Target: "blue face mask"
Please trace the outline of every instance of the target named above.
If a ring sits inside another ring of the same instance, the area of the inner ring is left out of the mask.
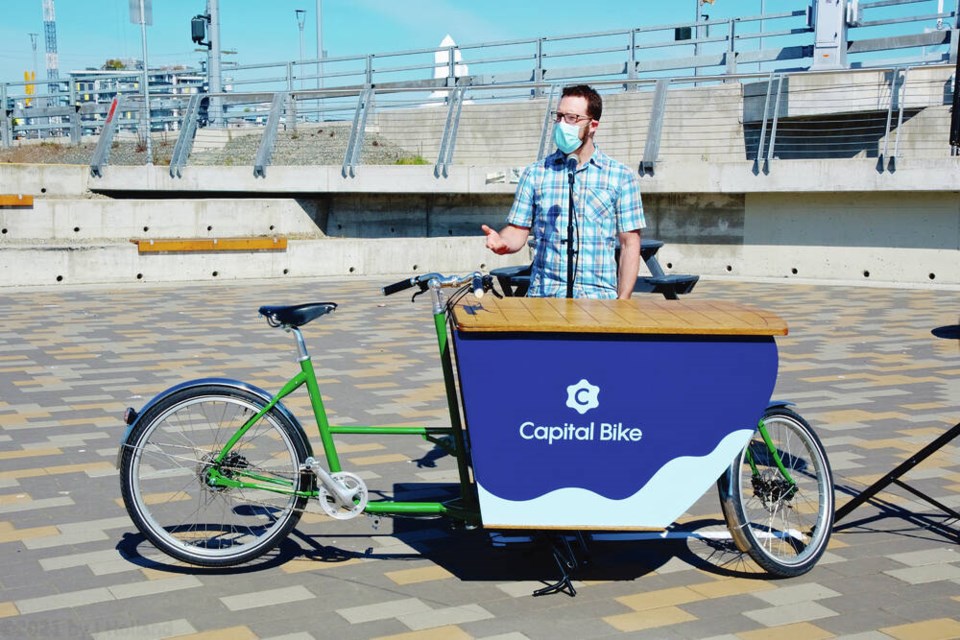
[[[554,131],[554,140],[559,150],[565,154],[569,154],[578,149],[583,143],[579,137],[580,127],[562,122],[562,121],[556,124]]]

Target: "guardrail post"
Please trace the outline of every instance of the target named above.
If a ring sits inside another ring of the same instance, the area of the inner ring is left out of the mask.
[[[7,148],[11,147],[12,127],[12,110],[8,110],[7,105],[7,84],[0,84],[0,146]]]
[[[541,86],[544,77],[543,60],[543,48],[544,38],[538,38],[536,42],[536,66],[534,70],[534,82],[535,84],[533,93],[534,97],[540,97],[544,94]]]
[[[558,88],[558,85],[553,84],[546,103],[544,118],[539,145],[537,160],[541,160],[545,157],[547,148],[552,130],[555,123],[551,117]]]
[[[355,177],[355,168],[359,163],[365,135],[367,117],[373,108],[374,90],[371,86],[360,92],[344,159],[341,172],[343,177]]]
[[[274,94],[268,118],[255,159],[254,169],[253,172],[255,177],[265,177],[265,168],[270,164],[279,126],[281,112],[287,99],[287,93],[279,92]]]
[[[903,76],[901,82],[901,89],[899,101],[899,111],[897,128],[894,151],[894,154],[891,158],[888,168],[889,171],[895,171],[895,163],[899,153],[900,132],[902,128],[903,122],[906,99],[906,92],[909,67],[903,70]]]
[[[735,49],[736,27],[736,20],[731,20],[729,23],[728,46],[725,58],[726,58],[726,73],[732,75],[736,74],[737,64],[737,58],[738,54]]]
[[[637,79],[636,60],[636,29],[631,29],[629,36],[629,59],[627,73],[628,80],[632,82]],[[639,90],[639,84],[634,82],[633,85],[634,90]],[[629,91],[629,85],[624,89]]]
[[[373,84],[373,54],[366,55],[365,78],[365,86],[370,88]]]
[[[773,121],[772,123],[770,141],[765,167],[765,173],[769,172],[770,165],[774,157],[776,138],[780,109],[783,80],[783,74],[778,74],[777,90],[775,98]]]
[[[458,47],[448,47],[447,52],[448,59],[447,62],[448,73],[447,74],[446,85],[450,87],[454,86],[456,82],[456,72],[455,51],[458,51]]]
[[[654,98],[645,144],[645,148],[639,171],[641,175],[653,175],[659,153],[666,102],[670,79],[657,79]]]
[[[776,73],[771,71],[767,83],[767,89],[764,106],[763,116],[760,131],[760,135],[755,160],[754,173],[759,173],[764,160],[762,160],[765,146],[767,124],[768,120],[771,94],[774,81],[778,77]]]
[[[180,133],[172,151],[169,172],[171,178],[182,177],[182,169],[185,165],[191,151],[198,123],[200,107],[203,100],[210,100],[205,95],[197,93],[191,96],[181,122]]]
[[[449,106],[437,162],[434,171],[435,177],[448,177],[448,168],[452,161],[455,145],[460,115],[462,107],[464,88],[456,87],[452,91],[449,97]]]
[[[80,106],[77,100],[76,88],[75,83],[71,81],[69,84],[69,104],[73,106],[74,110],[70,115],[70,138],[72,144],[79,144],[81,135],[80,120]]]
[[[114,136],[117,130],[123,107],[124,99],[123,94],[118,93],[112,102],[104,125],[101,130],[97,145],[92,156],[90,165],[91,175],[95,177],[102,177],[102,168],[108,163],[110,150]]]

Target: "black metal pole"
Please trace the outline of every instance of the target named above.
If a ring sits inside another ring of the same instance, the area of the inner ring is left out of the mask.
[[[952,110],[950,132],[950,144],[954,155],[960,153],[960,55],[958,55],[954,79],[954,84]],[[954,30],[954,34],[958,33]]]
[[[573,245],[574,229],[574,185],[575,177],[573,171],[568,171],[569,194],[567,236],[567,266],[566,281],[567,279],[566,294],[566,298],[573,298],[574,270],[574,257],[575,253]]]

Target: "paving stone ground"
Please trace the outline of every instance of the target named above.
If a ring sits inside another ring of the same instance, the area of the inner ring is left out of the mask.
[[[4,290],[0,297],[0,638],[59,638],[105,640],[121,638],[390,639],[692,638],[720,640],[772,638],[925,639],[960,638],[960,524],[898,487],[884,492],[837,524],[827,555],[809,574],[789,580],[770,580],[726,542],[709,538],[725,531],[713,491],[689,510],[679,535],[589,542],[590,561],[576,576],[577,597],[530,595],[558,574],[545,549],[518,541],[498,547],[487,530],[458,530],[441,520],[384,519],[377,529],[367,516],[340,523],[309,513],[279,551],[247,567],[210,571],[181,565],[158,554],[136,531],[123,508],[114,464],[125,406],[140,407],[157,392],[186,379],[223,375],[276,389],[296,367],[291,337],[268,327],[255,313],[259,305],[332,300],[341,308],[304,329],[334,424],[443,424],[447,421],[428,300],[378,296],[381,279],[352,279]],[[702,280],[690,297],[735,300],[769,308],[787,319],[791,335],[778,340],[781,362],[775,397],[790,399],[819,432],[832,462],[839,505],[960,420],[960,349],[957,342],[934,338],[931,328],[960,322],[960,294],[955,290],[905,289]],[[388,494],[448,488],[456,469],[449,458],[418,438],[341,437],[345,465]],[[954,510],[960,509],[960,445],[957,440],[908,474],[909,482]],[[303,419],[311,415],[305,397],[287,403]],[[657,372],[636,368],[637,380]],[[711,411],[693,403],[682,411]]]

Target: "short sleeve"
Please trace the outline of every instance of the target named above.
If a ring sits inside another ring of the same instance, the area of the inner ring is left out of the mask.
[[[621,233],[645,228],[646,226],[638,177],[634,172],[625,167],[623,168],[620,197],[618,203],[617,231]]]
[[[535,174],[534,166],[528,166],[522,172],[518,182],[515,198],[507,219],[507,224],[528,228],[532,226],[536,199],[533,175]]]

